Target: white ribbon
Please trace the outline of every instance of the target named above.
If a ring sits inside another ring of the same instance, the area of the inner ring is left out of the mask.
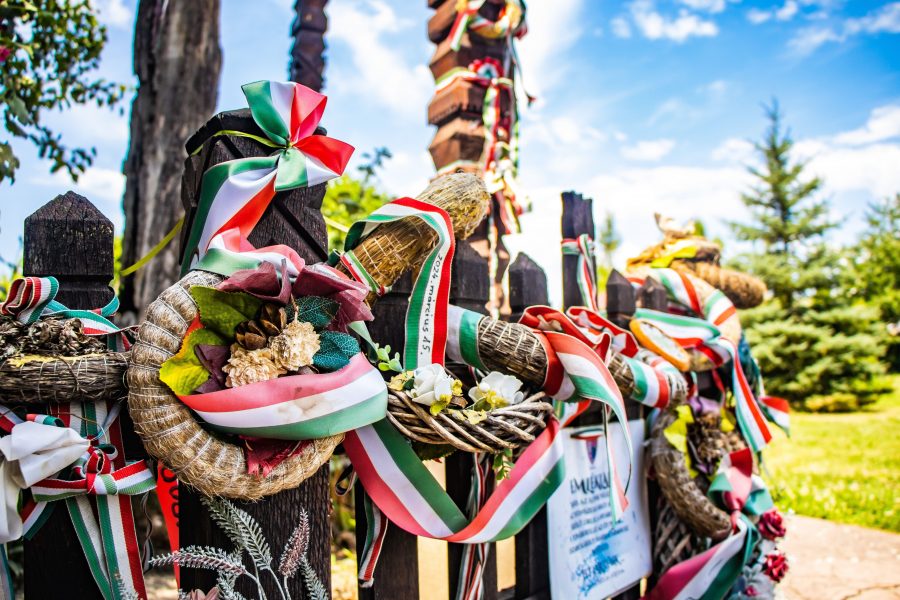
[[[20,491],[58,473],[78,460],[90,448],[90,443],[72,429],[29,421],[25,421],[14,426],[10,435],[0,438],[0,491],[3,509],[0,513],[0,544],[23,537],[23,523],[18,510],[18,502]]]

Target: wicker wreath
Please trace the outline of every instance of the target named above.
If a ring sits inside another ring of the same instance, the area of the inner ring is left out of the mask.
[[[684,455],[669,443],[663,432],[677,419],[672,411],[667,410],[662,412],[654,424],[651,432],[650,459],[662,492],[675,514],[697,535],[718,540],[724,539],[730,533],[732,528],[730,516],[714,504],[699,487],[688,471]],[[724,448],[723,452],[734,450],[739,448]]]
[[[129,408],[137,430],[148,453],[158,459],[176,474],[179,480],[207,495],[249,500],[254,500],[296,487],[326,463],[335,448],[343,439],[342,435],[312,440],[304,445],[296,454],[285,460],[264,477],[247,473],[246,461],[242,447],[231,443],[202,427],[191,412],[159,378],[160,365],[179,351],[187,329],[198,313],[198,308],[188,290],[194,286],[215,286],[223,280],[221,276],[195,270],[162,293],[148,308],[146,320],[141,325],[133,348],[127,379],[129,390]]]
[[[530,396],[518,404],[492,410],[487,412],[484,420],[473,425],[459,410],[445,410],[434,416],[422,405],[415,402],[403,391],[390,391],[388,403],[388,419],[407,438],[423,443],[441,445],[449,444],[461,451],[496,453],[526,445],[533,441],[538,433],[545,428],[547,418],[553,411],[552,405],[545,401],[545,394],[541,392]]]

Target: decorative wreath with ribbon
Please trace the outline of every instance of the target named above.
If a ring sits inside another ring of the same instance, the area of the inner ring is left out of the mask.
[[[457,16],[452,26],[448,37],[451,41],[451,48],[457,52],[461,46],[463,34],[468,31],[489,39],[494,39],[515,37],[520,38],[528,32],[525,22],[525,4],[520,0],[507,0],[494,20],[478,14],[487,0],[457,0],[456,5]]]

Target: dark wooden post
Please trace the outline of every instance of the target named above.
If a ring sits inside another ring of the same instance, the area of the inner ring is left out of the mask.
[[[466,309],[486,314],[486,305],[490,297],[490,280],[487,261],[483,258],[466,242],[460,242],[457,246],[456,254],[453,261],[450,303]],[[458,451],[446,458],[445,465],[445,477],[447,493],[464,512],[471,488],[471,474],[474,467],[472,454]],[[465,545],[450,543],[448,547],[448,564],[449,594],[450,598],[456,598],[459,581],[459,575]],[[496,548],[495,544],[490,544],[483,574],[484,600],[495,600],[497,596],[497,577]],[[489,494],[492,485],[487,487]]]
[[[330,523],[329,466],[327,462],[316,473],[297,488],[285,491],[256,502],[234,502],[258,520],[275,553],[280,551],[299,520],[301,509],[305,508],[309,516],[311,531],[309,560],[326,589],[330,589]],[[253,245],[259,247],[280,243],[292,247],[309,264],[325,261],[327,255],[327,235],[321,207],[325,191],[325,183],[313,187],[290,190],[277,194],[248,238]],[[202,173],[209,167],[224,161],[238,158],[269,155],[272,150],[250,138],[215,134],[224,130],[236,130],[258,135],[262,134],[246,109],[217,114],[187,142],[188,155],[182,187],[182,195],[186,213],[185,232],[189,231],[196,207]],[[232,547],[224,533],[216,526],[201,503],[199,494],[186,486],[180,492],[180,540],[182,545],[209,545],[227,548]],[[216,582],[212,572],[197,569],[181,569],[182,589],[210,590]],[[306,597],[301,577],[296,577],[289,581],[291,595],[296,600]],[[270,599],[280,597],[271,577],[264,577],[265,592]],[[247,581],[240,591],[251,598],[255,590]]]
[[[550,591],[549,576],[548,533],[546,507],[543,507],[532,520],[515,538],[515,573],[516,583],[511,597],[517,600],[544,600],[549,598]],[[509,269],[509,291],[511,314],[510,321],[518,321],[525,309],[530,306],[549,304],[548,288],[546,275],[541,267],[524,253],[520,253]]]
[[[383,543],[381,555],[376,568],[373,587],[359,589],[359,600],[393,600],[418,599],[419,593],[417,537],[394,525],[390,525]],[[407,273],[393,286],[391,291],[379,300],[373,307],[374,320],[369,327],[372,338],[382,345],[390,345],[392,352],[399,352],[402,356],[405,343],[405,332],[403,327],[412,286],[411,274]],[[356,546],[358,561],[364,546],[367,524],[362,499],[362,486],[357,482],[355,489],[356,532],[357,536]]]
[[[628,330],[630,320],[634,315],[636,308],[636,299],[633,287],[626,277],[617,270],[613,270],[608,278],[606,287],[607,303],[607,313],[610,320],[617,325]]]
[[[326,46],[324,38],[328,23],[325,11],[327,0],[296,0],[294,7],[296,16],[292,24],[292,34],[294,41],[291,51],[290,79],[318,91],[322,89],[324,82],[323,72],[325,67],[324,53]]]
[[[665,311],[667,307],[667,294],[665,288],[653,278],[648,277],[638,291],[638,300],[642,308],[660,311]]]
[[[24,238],[24,276],[55,276],[61,284],[56,299],[72,309],[90,309],[104,306],[114,296],[109,284],[113,276],[113,224],[85,198],[71,191],[57,197],[26,218]],[[77,592],[79,599],[103,598],[93,579],[64,503],[58,502],[51,515],[32,540],[25,541],[25,598],[39,600],[64,596]]]
[[[595,237],[595,228],[592,209],[592,199],[586,198],[581,194],[571,191],[562,193],[563,210],[562,215],[562,239],[573,239],[583,234],[588,234],[593,240]],[[583,305],[583,301],[576,277],[578,257],[573,255],[562,255],[563,289],[563,308]]]

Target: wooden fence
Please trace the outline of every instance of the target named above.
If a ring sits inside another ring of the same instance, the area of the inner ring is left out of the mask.
[[[53,199],[25,221],[25,275],[56,276],[60,281],[59,300],[71,308],[93,308],[104,305],[113,296],[109,283],[113,275],[113,229],[111,223],[86,199],[71,192]],[[25,592],[27,600],[57,597],[61,580],[76,591],[79,598],[101,598],[91,576],[66,511],[57,510],[36,536],[25,544]],[[327,465],[300,487],[254,503],[238,503],[259,520],[271,542],[278,548],[292,529],[300,507],[306,507],[312,519],[314,537],[309,560],[325,585],[330,585],[330,501]],[[496,553],[492,543],[485,571],[485,600],[505,599],[536,600],[550,597],[546,508],[515,539],[515,587],[498,591]],[[314,262],[321,259],[324,232],[318,221],[322,189],[311,192],[292,192],[273,203],[273,214],[262,219],[264,242],[285,241],[300,249],[312,246],[305,257]],[[409,599],[435,597],[419,586],[417,538],[395,527],[389,528],[373,587],[359,590],[360,598]],[[491,283],[486,261],[466,243],[460,243],[454,260],[451,303],[483,313],[489,297]],[[548,303],[547,279],[542,269],[523,252],[508,269],[509,299],[514,321],[527,306]],[[370,328],[373,337],[399,350],[403,345],[403,322],[412,280],[407,274],[374,307],[375,320]],[[195,544],[226,545],[224,536],[213,524],[195,491],[180,489],[180,535],[182,545]],[[592,201],[572,192],[563,193],[562,237],[574,237],[583,233],[594,236]],[[471,456],[457,453],[444,460],[447,493],[463,508],[471,486]],[[626,280],[612,276],[608,289],[610,315],[618,321],[627,320],[634,311],[635,295]],[[575,257],[563,256],[564,304],[568,306],[581,303],[575,279]],[[183,568],[181,581],[183,589],[209,589],[215,582],[208,572]],[[446,568],[451,597],[455,596],[462,545],[449,544]],[[147,458],[124,410],[127,458]],[[653,306],[665,297],[655,288],[640,290],[644,306]],[[360,501],[356,505],[358,546],[361,550],[366,524]],[[295,599],[306,597],[298,577],[291,592]],[[616,597],[623,600],[641,596],[635,587]],[[629,405],[629,417],[640,418],[640,407]],[[597,422],[597,413],[582,416],[581,423]]]

